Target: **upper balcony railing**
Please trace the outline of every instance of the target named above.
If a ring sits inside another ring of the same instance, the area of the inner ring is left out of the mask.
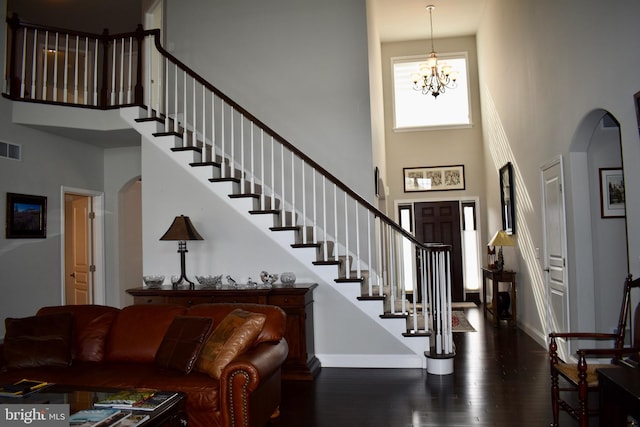
[[[259,199],[260,211],[281,211],[279,228],[299,230],[294,246],[318,247],[319,264],[340,264],[339,281],[352,281],[361,284],[361,299],[384,299],[384,316],[408,316],[407,334],[418,334],[430,331],[435,338],[434,351],[440,355],[453,353],[451,326],[451,287],[450,246],[422,243],[324,168],[161,47],[159,30],[143,30],[140,25],[134,32],[112,35],[106,32],[96,35],[23,23],[15,15],[8,20],[8,52],[4,95],[13,100],[70,105],[104,109],[135,105],[146,109],[147,115],[163,122],[166,132],[179,136],[179,146],[202,154],[196,163],[217,165],[220,179],[234,180],[240,183],[241,192]]]

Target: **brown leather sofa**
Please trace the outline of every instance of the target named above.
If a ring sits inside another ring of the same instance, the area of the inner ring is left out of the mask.
[[[286,315],[279,307],[253,304],[205,304],[188,307],[166,304],[149,305],[134,305],[119,309],[100,305],[54,306],[41,308],[33,319],[44,321],[34,329],[41,331],[61,329],[53,319],[61,313],[72,313],[68,343],[64,343],[65,338],[54,337],[45,345],[37,342],[20,348],[21,354],[7,352],[12,346],[5,336],[0,384],[11,383],[23,378],[35,379],[78,387],[88,386],[110,388],[150,388],[183,392],[186,396],[186,407],[189,427],[232,426],[264,426],[273,414],[277,414],[281,396],[281,367],[287,356],[288,346],[284,336]],[[194,368],[188,372],[158,366],[156,354],[176,316],[204,317],[212,319],[213,329],[231,312],[237,308],[266,315],[264,326],[247,351],[237,356],[222,369],[219,380]],[[71,360],[60,360],[59,350],[66,347],[70,347]]]

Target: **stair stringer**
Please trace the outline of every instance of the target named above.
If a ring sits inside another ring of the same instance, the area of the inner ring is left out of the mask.
[[[383,311],[383,301],[360,301],[360,283],[334,283],[338,273],[338,267],[334,265],[312,265],[316,258],[316,249],[308,247],[302,248],[292,248],[296,238],[296,230],[272,231],[273,215],[254,215],[249,213],[254,207],[252,198],[230,198],[229,195],[235,193],[238,184],[231,182],[207,183],[212,176],[211,168],[205,167],[193,167],[189,164],[193,162],[193,151],[174,152],[170,149],[181,143],[178,137],[170,135],[156,137],[152,134],[164,128],[160,122],[147,122],[139,123],[134,120],[141,117],[147,112],[137,107],[121,108],[121,116],[145,138],[160,148],[178,165],[200,182],[205,184],[208,189],[247,221],[307,268],[321,286],[329,286],[340,294],[356,309],[363,313],[391,336],[408,353],[392,354],[378,356],[364,355],[352,355],[351,361],[339,358],[339,366],[345,367],[426,368],[426,359],[423,352],[429,349],[430,341],[428,336],[405,337],[401,334],[406,333],[406,320],[402,318],[381,318],[380,315]],[[332,366],[335,359],[328,355],[317,355],[324,366]]]

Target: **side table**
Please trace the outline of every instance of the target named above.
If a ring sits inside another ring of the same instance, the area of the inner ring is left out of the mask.
[[[511,311],[507,317],[502,318],[508,320],[510,324],[515,325],[517,311],[516,288],[516,272],[505,270],[498,270],[482,267],[483,279],[483,303],[484,309],[483,311],[485,318],[488,311],[492,314],[494,327],[498,327],[500,318],[498,302],[499,283],[508,283],[509,287]],[[487,281],[491,280],[492,294],[490,304],[487,300]]]
[[[600,407],[600,426],[609,427],[624,427],[638,424],[631,424],[630,420],[640,421],[640,369],[621,366],[620,367],[597,369],[598,374]]]

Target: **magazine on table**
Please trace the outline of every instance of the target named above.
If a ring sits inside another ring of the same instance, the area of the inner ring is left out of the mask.
[[[107,407],[125,409],[131,409],[137,404],[141,403],[155,394],[157,390],[123,390],[104,397],[94,404],[95,407]]]
[[[76,412],[69,417],[69,425],[75,427],[109,427],[119,425],[125,419],[131,416],[132,414],[128,412],[124,412],[118,409],[112,408],[95,408],[93,409],[87,409]]]
[[[128,417],[124,419],[117,424],[117,427],[134,427],[138,426],[150,418],[150,414],[140,413],[133,413]]]
[[[178,393],[172,392],[167,392],[151,390],[139,390],[135,391],[123,391],[112,394],[94,404],[95,407],[107,407],[121,409],[152,411],[156,409],[173,398]]]
[[[51,385],[51,383],[38,380],[22,379],[14,383],[2,385],[0,388],[0,397],[25,397],[40,390],[45,387]]]

